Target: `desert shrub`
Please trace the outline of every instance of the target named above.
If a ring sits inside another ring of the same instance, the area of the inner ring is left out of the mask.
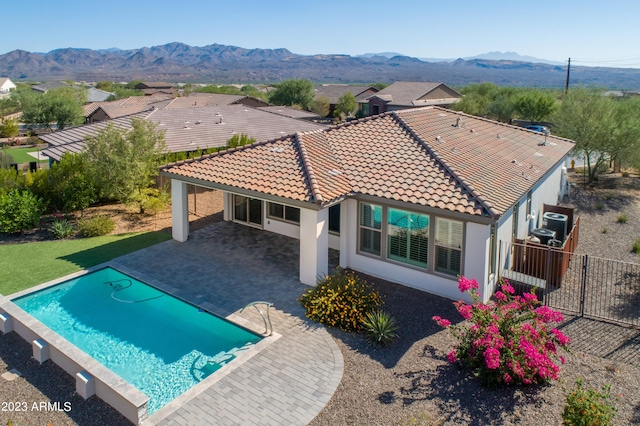
[[[619,216],[618,214],[616,221],[619,223],[624,224],[628,222],[628,216],[625,214],[620,214]]]
[[[595,209],[598,210],[603,210],[605,206],[604,205],[602,202],[598,202],[597,204],[596,202]]]
[[[140,213],[144,213],[154,215],[164,210],[170,204],[170,195],[167,191],[159,190],[155,188],[145,188],[140,191],[138,195],[133,198],[133,201],[139,209]]]
[[[366,317],[363,323],[364,330],[369,340],[376,345],[385,346],[395,340],[398,336],[395,332],[397,328],[394,318],[387,312],[380,310],[366,312]]]
[[[299,301],[306,311],[307,318],[319,323],[346,331],[362,331],[365,314],[376,309],[381,305],[380,295],[365,281],[350,271],[343,270],[323,277],[316,286],[308,290],[300,297]]]
[[[0,137],[5,138],[12,138],[18,136],[19,132],[19,127],[17,122],[13,119],[6,119],[2,125],[0,125]]]
[[[623,171],[621,174],[622,177],[629,177],[630,173],[627,171]]]
[[[601,232],[604,234],[608,233],[608,229],[607,227],[603,227]]]
[[[115,229],[115,224],[112,218],[106,215],[99,215],[91,217],[78,220],[78,228],[81,234],[86,237],[92,237],[105,235],[109,233]]]
[[[10,233],[21,232],[36,227],[44,210],[44,205],[42,201],[28,190],[20,191],[17,189],[13,189],[4,194],[0,195],[0,231]]]
[[[638,238],[634,243],[632,247],[632,251],[636,254],[640,254],[640,238]]]
[[[54,237],[58,239],[62,239],[66,238],[70,236],[74,233],[75,229],[72,223],[65,219],[54,219],[54,220],[49,227],[49,230]]]
[[[485,385],[492,386],[504,384],[532,384],[544,382],[550,379],[558,379],[559,367],[551,358],[557,354],[557,346],[564,347],[569,343],[569,338],[556,328],[551,329],[550,324],[564,320],[561,314],[541,304],[534,292],[526,293],[522,296],[514,296],[515,290],[505,279],[501,283],[501,290],[495,293],[495,302],[481,303],[477,291],[479,285],[475,279],[470,280],[460,276],[458,286],[461,292],[469,292],[474,304],[468,305],[461,301],[454,303],[461,316],[470,322],[452,326],[450,321],[437,316],[432,317],[439,325],[449,329],[458,340],[456,347],[447,356],[451,363],[459,361],[481,379]],[[560,355],[560,361],[564,364],[564,358]]]
[[[563,425],[572,426],[607,426],[613,424],[613,419],[617,411],[611,396],[609,384],[602,387],[600,392],[593,388],[583,388],[583,383],[582,379],[577,379],[575,388],[567,395],[566,402],[562,416],[563,421]]]

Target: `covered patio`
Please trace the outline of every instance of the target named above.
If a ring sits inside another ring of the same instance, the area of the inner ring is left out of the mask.
[[[311,421],[330,399],[341,380],[343,368],[342,354],[334,341],[323,327],[306,320],[303,310],[296,301],[306,287],[298,280],[299,242],[294,239],[229,222],[220,222],[191,234],[187,242],[168,241],[117,259],[112,262],[112,266],[221,316],[238,316],[256,326],[262,332],[262,320],[256,310],[250,309],[238,312],[249,303],[260,300],[272,302],[271,315],[274,332],[282,336],[246,362],[237,366],[211,386],[196,393],[189,391],[151,416],[145,424],[212,424],[223,425],[240,424],[303,425]],[[337,252],[331,250],[329,264],[337,265]]]

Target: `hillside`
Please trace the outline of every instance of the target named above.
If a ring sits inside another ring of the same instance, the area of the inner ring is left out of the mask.
[[[87,81],[110,80],[146,80],[179,82],[211,82],[262,83],[275,82],[289,78],[306,78],[318,83],[360,83],[406,81],[443,81],[450,85],[465,85],[476,82],[491,82],[501,85],[540,87],[564,87],[566,72],[565,66],[509,60],[474,59],[432,63],[415,58],[397,55],[390,57],[379,55],[354,57],[347,55],[298,55],[286,49],[253,49],[215,44],[197,47],[175,42],[164,45],[130,50],[108,49],[98,50],[71,48],[56,49],[47,53],[33,53],[18,49],[0,56],[0,76],[7,76],[16,81],[73,79]],[[583,67],[571,67],[571,84],[596,85],[614,89],[637,89],[640,81],[640,69]]]

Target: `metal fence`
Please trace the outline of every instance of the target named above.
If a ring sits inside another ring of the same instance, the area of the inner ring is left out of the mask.
[[[568,253],[551,247],[533,247],[526,244],[510,243],[500,243],[500,276],[509,280],[517,291],[521,293],[535,288],[536,292],[545,305],[574,315],[628,325],[640,326],[640,265],[616,260],[600,258],[583,254]],[[568,263],[568,267],[559,274],[558,265]]]

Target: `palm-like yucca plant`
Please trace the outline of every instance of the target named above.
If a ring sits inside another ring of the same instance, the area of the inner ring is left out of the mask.
[[[381,310],[375,310],[367,313],[363,323],[364,329],[369,339],[375,344],[385,346],[390,343],[398,337],[396,333],[397,327],[394,318],[386,312]]]

